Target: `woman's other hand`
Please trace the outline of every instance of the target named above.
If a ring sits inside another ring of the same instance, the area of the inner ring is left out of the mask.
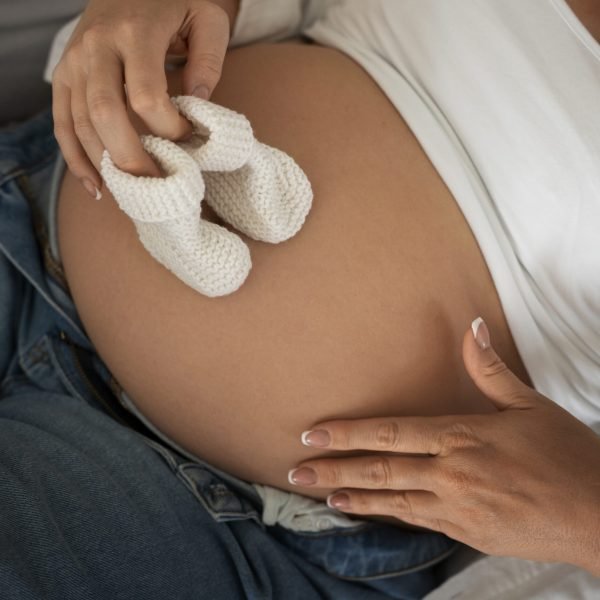
[[[151,132],[160,137],[177,140],[191,133],[190,126],[170,102],[165,71],[166,54],[188,54],[183,76],[183,92],[208,99],[219,79],[232,25],[237,14],[239,0],[90,0],[53,75],[53,111],[56,137],[70,169],[93,196],[102,185],[98,171],[103,150],[107,149],[115,163],[122,169],[137,175],[159,175],[158,169],[143,149],[138,135],[128,116],[127,102]]]
[[[326,422],[315,425],[312,431],[303,433],[302,440],[307,445],[341,451],[362,450],[374,452],[368,456],[308,460],[290,473],[290,480],[298,485],[339,489],[327,499],[331,506],[356,515],[388,515],[408,523],[439,531],[489,554],[506,555],[535,560],[567,562],[581,566],[600,576],[600,438],[590,429],[556,404],[527,386],[511,373],[492,348],[486,324],[478,320],[464,338],[463,355],[467,370],[479,389],[499,408],[495,414],[439,417],[415,417]]]

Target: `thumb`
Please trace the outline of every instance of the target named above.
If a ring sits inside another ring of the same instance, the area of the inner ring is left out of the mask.
[[[205,99],[209,98],[221,77],[222,67],[230,36],[230,27],[229,18],[223,10],[211,3],[203,3],[203,10],[199,10],[192,18],[187,39],[188,47],[187,63],[183,72],[183,94],[192,95]]]
[[[489,331],[483,319],[479,318],[473,321],[471,328],[465,335],[463,342],[463,359],[468,373],[476,385],[495,405],[500,410],[505,410],[509,408],[528,408],[532,405],[531,401],[536,395],[535,391],[523,383],[506,365],[496,353],[491,344]]]

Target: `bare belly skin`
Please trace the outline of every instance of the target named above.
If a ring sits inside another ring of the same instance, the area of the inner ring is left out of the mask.
[[[315,190],[314,206],[302,231],[287,243],[271,245],[248,240],[254,265],[248,280],[236,294],[211,300],[186,287],[145,252],[132,225],[105,188],[101,202],[93,201],[69,173],[63,181],[59,210],[60,245],[67,279],[88,334],[112,372],[143,413],[162,431],[202,458],[238,477],[291,490],[286,474],[298,462],[320,452],[302,447],[299,434],[323,419],[395,415],[430,415],[493,411],[492,404],[477,391],[462,368],[461,338],[475,316],[486,318],[496,347],[520,377],[527,377],[506,324],[496,291],[475,239],[454,200],[401,117],[369,76],[355,63],[337,51],[314,46],[287,44],[254,46],[233,51],[227,57],[224,76],[212,100],[247,114],[260,140],[289,152],[306,172]],[[178,74],[174,74],[172,93],[178,93]]]

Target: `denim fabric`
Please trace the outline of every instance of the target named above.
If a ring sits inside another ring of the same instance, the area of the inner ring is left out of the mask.
[[[45,113],[13,130],[0,130],[0,507],[0,587],[3,597],[57,599],[118,598],[260,598],[419,599],[437,585],[434,567],[453,551],[455,543],[438,534],[409,531],[375,522],[308,535],[262,524],[260,500],[251,485],[217,469],[182,450],[130,411],[131,405],[95,351],[80,322],[58,263],[52,223],[56,191],[62,167],[53,136],[50,114]]]

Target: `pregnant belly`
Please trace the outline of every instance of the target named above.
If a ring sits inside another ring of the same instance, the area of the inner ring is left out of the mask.
[[[66,275],[86,329],[105,362],[139,408],[159,429],[204,459],[240,477],[289,489],[286,473],[298,461],[316,452],[300,446],[300,433],[322,419],[393,415],[424,415],[491,411],[491,404],[477,392],[464,371],[460,352],[462,336],[473,318],[481,314],[489,322],[496,345],[514,370],[526,377],[506,325],[496,292],[476,243],[455,202],[397,111],[363,70],[341,53],[320,47],[290,44],[248,47],[229,53],[223,78],[213,100],[247,114],[259,139],[289,152],[304,169],[313,185],[316,200],[305,226],[295,238],[278,246],[248,241],[254,264],[249,279],[237,293],[213,300],[193,292],[152,259],[139,243],[133,226],[105,189],[102,202],[91,201],[70,174],[63,181],[59,210],[60,244]],[[177,93],[179,74],[173,75],[172,92]]]

